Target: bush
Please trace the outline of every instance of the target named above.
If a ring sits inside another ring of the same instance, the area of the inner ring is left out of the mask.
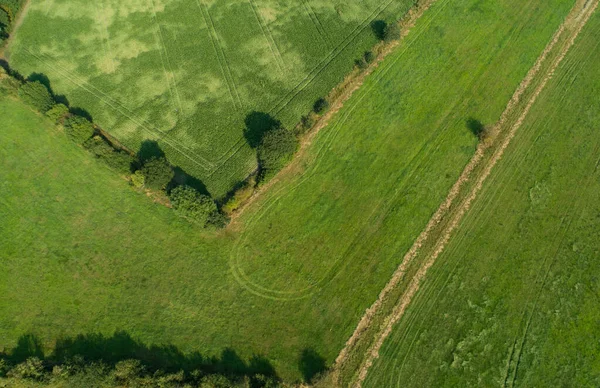
[[[132,156],[125,152],[116,149],[103,138],[100,136],[95,136],[84,142],[83,146],[87,149],[97,158],[102,160],[110,167],[122,173],[127,174],[131,173],[131,167],[134,160]]]
[[[144,187],[145,183],[145,178],[143,174],[140,170],[136,170],[135,173],[131,175],[131,182],[134,187],[138,189],[142,189]]]
[[[27,82],[21,85],[19,89],[19,95],[20,99],[37,110],[43,113],[47,112],[55,103],[53,98],[47,88],[43,84],[38,81],[32,82]]]
[[[174,209],[181,216],[197,223],[204,227],[216,221],[219,222],[219,217],[215,215],[219,213],[216,205],[211,197],[202,194],[193,188],[188,186],[178,186],[170,192],[170,199]]]
[[[312,128],[314,125],[316,121],[313,113],[304,116],[302,116],[298,132],[303,133]]]
[[[361,70],[363,70],[367,68],[368,66],[368,64],[364,58],[364,57],[361,58],[355,61],[356,66]]]
[[[223,206],[222,209],[226,214],[231,214],[236,210],[246,201],[253,195],[255,190],[256,184],[256,176],[251,176],[249,180],[239,187],[227,201]]]
[[[65,105],[60,103],[55,105],[52,108],[46,112],[46,116],[55,123],[59,123],[60,122],[68,115],[69,111],[68,107]]]
[[[325,112],[329,107],[329,103],[326,99],[322,98],[319,98],[315,103],[313,107],[313,111],[317,114],[321,114]]]
[[[172,167],[164,157],[153,157],[144,163],[141,171],[144,176],[146,186],[154,190],[164,190],[174,176],[174,172]]]
[[[29,357],[25,362],[18,364],[10,370],[7,374],[10,378],[11,377],[26,379],[30,379],[41,380],[44,376],[44,369],[43,362],[39,358],[35,357]]]
[[[363,57],[365,62],[369,64],[373,62],[376,58],[375,54],[371,51],[366,51]]]
[[[118,362],[115,366],[113,373],[115,380],[125,382],[125,383],[138,377],[141,376],[144,371],[144,367],[139,360],[130,359]]]
[[[80,116],[73,115],[66,118],[63,125],[67,134],[72,140],[78,144],[82,144],[91,137],[92,137],[94,133],[94,129],[93,125],[90,121],[85,118]]]
[[[390,42],[401,39],[401,30],[399,24],[398,25],[397,21],[386,26],[384,34],[384,39],[386,42]]]
[[[298,146],[298,142],[295,136],[289,131],[283,128],[270,131],[265,134],[259,147],[257,152],[261,176],[262,180],[270,178],[290,161]]]

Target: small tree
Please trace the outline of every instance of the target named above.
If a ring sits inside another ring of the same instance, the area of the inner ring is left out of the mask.
[[[92,137],[94,133],[94,129],[93,125],[90,121],[83,117],[75,115],[73,115],[66,118],[64,122],[64,127],[67,134],[72,140],[78,144],[82,144],[91,137]]]
[[[19,97],[27,104],[31,106],[37,110],[43,113],[47,112],[55,103],[53,98],[47,88],[43,84],[38,81],[32,82],[24,82],[19,89]]]
[[[216,204],[211,197],[202,194],[193,188],[188,186],[179,186],[171,191],[170,196],[171,203],[176,212],[183,217],[198,223],[203,227],[207,226],[218,211]]]
[[[384,35],[384,39],[386,42],[390,42],[401,39],[401,30],[399,25],[397,22],[393,22],[395,23],[388,24],[385,29]]]
[[[370,64],[371,63],[376,59],[375,54],[371,51],[366,51],[363,56],[364,59],[366,63]]]
[[[315,103],[313,107],[313,111],[318,114],[321,114],[325,112],[329,107],[329,103],[326,99],[322,98],[319,98]]]
[[[146,186],[155,190],[161,190],[166,188],[167,184],[171,181],[174,176],[174,172],[172,167],[164,157],[153,157],[144,163],[141,171],[144,176]]]
[[[265,134],[258,148],[258,159],[261,172],[261,177],[263,180],[272,176],[290,161],[298,146],[298,142],[295,136],[289,131],[283,128],[270,131]]]

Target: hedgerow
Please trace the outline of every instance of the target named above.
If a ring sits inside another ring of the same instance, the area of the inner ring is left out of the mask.
[[[101,361],[87,362],[80,355],[61,362],[48,362],[37,357],[29,357],[24,361],[12,365],[7,361],[6,357],[0,358],[0,386],[4,387],[21,386],[54,387],[135,387],[178,388],[189,387],[214,388],[283,388],[284,386],[277,377],[259,374],[232,376],[216,373],[205,373],[199,369],[187,373],[182,370],[172,373],[150,369],[138,359],[128,359],[117,362],[112,366]]]

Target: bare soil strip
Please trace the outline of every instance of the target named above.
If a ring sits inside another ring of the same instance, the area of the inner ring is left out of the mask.
[[[403,278],[410,264],[417,255],[433,229],[444,218],[466,182],[470,180],[473,172],[483,159],[489,149],[496,148],[488,163],[478,176],[476,182],[458,208],[453,210],[453,217],[441,232],[432,252],[416,273],[390,315],[386,317],[374,342],[369,349],[365,360],[360,369],[354,386],[360,387],[374,361],[379,355],[379,350],[391,332],[394,324],[402,317],[407,307],[411,302],[428,270],[443,251],[453,232],[457,227],[475,199],[495,166],[501,158],[517,131],[522,125],[530,110],[575,41],[577,37],[597,7],[600,0],[580,0],[576,4],[514,94],[497,124],[491,129],[489,138],[478,146],[476,153],[452,188],[448,196],[426,226],[406,255],[390,281],[381,292],[377,300],[366,312],[353,334],[336,360],[337,368],[344,363],[353,347],[371,323],[373,317],[379,310],[389,294]],[[522,112],[508,133],[496,147],[495,142],[520,101],[522,96],[537,75],[549,54],[561,40],[562,36],[568,29],[570,36],[552,63],[548,71],[528,101]]]
[[[330,123],[331,119],[335,116],[356,91],[360,89],[366,78],[379,66],[382,61],[398,47],[414,26],[416,22],[436,0],[420,0],[417,4],[410,9],[404,19],[400,22],[401,36],[399,40],[388,43],[381,43],[372,50],[378,53],[377,58],[370,64],[368,68],[359,73],[355,71],[350,74],[337,86],[329,93],[330,104],[330,108],[306,134],[301,140],[299,149],[291,162],[267,183],[261,186],[242,206],[231,215],[230,227],[235,228],[237,225],[236,221],[244,212],[247,208],[284,177],[299,170],[299,166],[304,159],[304,156],[308,147],[312,142],[317,134]]]

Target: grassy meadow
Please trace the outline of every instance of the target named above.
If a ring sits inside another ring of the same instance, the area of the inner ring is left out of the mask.
[[[0,99],[0,112],[4,125],[0,154],[2,183],[0,249],[0,349],[33,348],[22,336],[31,333],[47,350],[78,335],[98,333],[109,337],[120,330],[147,345],[169,345],[183,353],[198,351],[206,356],[231,357],[231,348],[245,361],[255,355],[264,356],[285,380],[307,380],[334,360],[366,308],[372,303],[470,158],[478,141],[465,124],[471,117],[487,124],[497,121],[507,102],[569,10],[574,1],[546,0],[493,2],[440,0],[421,18],[403,44],[387,58],[314,141],[295,168],[283,176],[228,229],[217,234],[201,231],[130,189],[125,181],[91,159],[41,118],[9,98]],[[43,2],[34,2],[11,53],[18,66],[25,66],[25,38],[37,24],[28,22],[43,17]],[[60,94],[60,81],[48,73]],[[102,113],[91,111],[101,124]],[[54,70],[69,69],[69,61]],[[34,72],[35,61],[27,65]],[[63,13],[71,18],[68,6]],[[78,93],[68,92],[70,100]]]
[[[55,92],[66,97],[72,105],[87,110],[97,123],[131,149],[137,151],[144,139],[158,140],[172,163],[203,181],[213,196],[218,199],[256,168],[256,155],[244,137],[245,118],[254,111],[269,113],[292,129],[318,98],[325,95],[351,70],[356,60],[377,41],[370,24],[377,19],[398,20],[413,3],[407,0],[327,1],[318,0],[286,1],[260,0],[154,0],[143,2],[131,0],[103,0],[92,2],[81,0],[31,0],[26,17],[8,53],[11,65],[25,76],[32,74],[48,78]]]
[[[363,386],[367,387],[422,386],[566,386],[591,387],[600,385],[600,348],[597,340],[600,336],[600,279],[600,140],[598,124],[600,120],[600,71],[595,56],[600,46],[600,14],[596,11],[530,113],[445,250],[430,270],[416,297],[385,343]]]

